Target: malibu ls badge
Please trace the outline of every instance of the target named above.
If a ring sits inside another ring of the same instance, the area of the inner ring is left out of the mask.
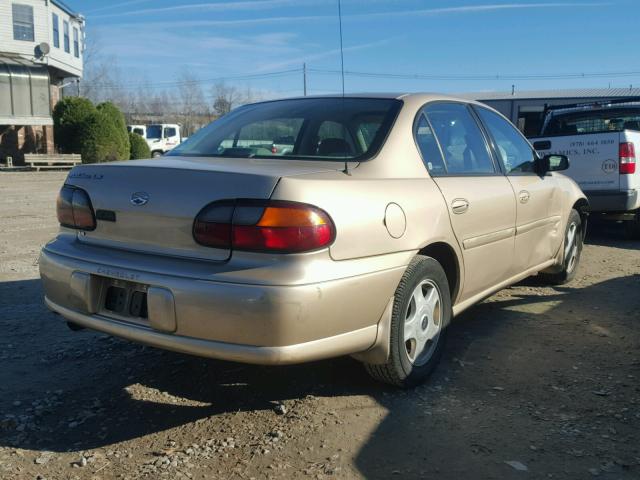
[[[142,206],[146,204],[149,200],[149,194],[145,192],[134,192],[131,196],[130,201],[132,205],[137,206]]]

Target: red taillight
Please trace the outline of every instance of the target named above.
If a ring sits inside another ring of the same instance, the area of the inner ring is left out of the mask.
[[[60,192],[57,201],[57,217],[60,224],[65,227],[84,230],[93,230],[96,226],[95,216],[89,196],[84,190],[72,186],[64,185]]]
[[[625,142],[619,144],[619,174],[631,174],[635,173],[636,169],[636,163],[635,148],[633,142]]]
[[[193,231],[194,239],[200,244],[211,247],[250,251],[263,251],[283,253],[297,253],[315,250],[328,246],[335,238],[335,229],[332,221],[326,212],[314,206],[294,202],[272,201],[239,200],[214,202],[203,209],[195,219]]]

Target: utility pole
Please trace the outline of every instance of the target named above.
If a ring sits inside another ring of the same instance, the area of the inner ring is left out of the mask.
[[[307,76],[306,63],[303,63],[303,90],[304,96],[307,96]]]

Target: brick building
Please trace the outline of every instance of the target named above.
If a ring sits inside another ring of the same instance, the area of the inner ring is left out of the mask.
[[[51,115],[52,109],[59,98],[63,86],[79,82],[83,72],[84,31],[85,22],[83,17],[58,0],[0,0],[0,163],[6,163],[7,157],[11,157],[15,166],[23,163],[25,153],[54,153],[53,123]]]

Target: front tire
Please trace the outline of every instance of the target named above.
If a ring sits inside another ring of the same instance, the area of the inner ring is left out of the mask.
[[[448,280],[442,267],[434,258],[418,255],[410,263],[395,292],[390,331],[390,354],[385,364],[365,364],[365,368],[372,377],[385,383],[404,388],[412,387],[425,382],[440,360],[444,346],[448,325],[452,316],[451,301]]]
[[[155,158],[159,157],[163,155],[163,152],[161,151],[153,151],[152,153],[152,157]]]
[[[552,273],[540,273],[540,279],[545,283],[555,285],[560,285],[568,283],[574,278],[580,261],[584,236],[582,219],[577,211],[574,208],[570,213],[566,228],[565,235],[562,269],[558,272]]]

